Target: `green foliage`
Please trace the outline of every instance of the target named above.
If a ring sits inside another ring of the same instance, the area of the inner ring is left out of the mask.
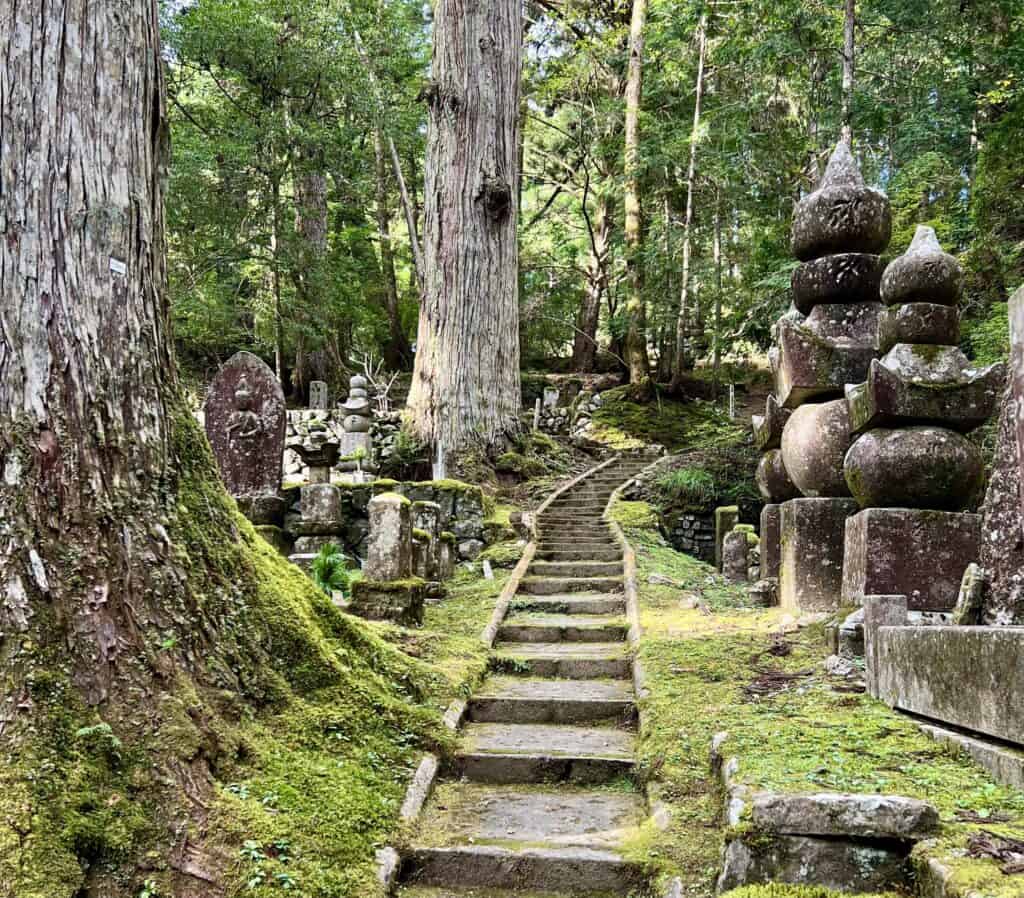
[[[857,898],[857,895],[847,892],[838,892],[822,886],[769,883],[769,884],[746,886],[723,893],[722,898]],[[860,898],[900,898],[899,894],[887,892],[861,895]]]
[[[391,455],[381,463],[381,475],[398,480],[415,479],[417,473],[429,466],[429,452],[407,429],[401,429],[396,435]]]
[[[972,358],[979,365],[987,365],[1006,361],[1009,357],[1010,343],[1008,309],[1007,303],[993,303],[984,318],[972,321],[965,328],[964,336]]]
[[[347,598],[351,595],[352,576],[348,567],[349,560],[336,544],[328,543],[322,547],[311,563],[311,577],[318,588],[329,596],[338,591]]]
[[[685,467],[663,474],[656,482],[656,487],[669,502],[704,507],[715,501],[718,495],[715,479],[706,469],[697,467]]]

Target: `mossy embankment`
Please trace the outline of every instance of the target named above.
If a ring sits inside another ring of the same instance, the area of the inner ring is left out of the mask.
[[[939,809],[942,823],[935,839],[920,845],[914,855],[919,863],[935,857],[952,870],[955,897],[974,890],[992,898],[1011,898],[1024,892],[1023,876],[1003,876],[996,861],[966,857],[969,838],[980,830],[1024,839],[1024,793],[997,785],[979,765],[924,736],[912,722],[825,671],[826,646],[821,625],[800,628],[779,609],[747,609],[742,588],[726,584],[710,567],[665,547],[651,525],[652,516],[642,503],[621,503],[613,509],[637,551],[643,634],[640,655],[650,695],[643,699],[639,756],[642,776],[654,782],[653,793],[671,808],[671,822],[665,831],[649,823],[632,849],[662,882],[680,875],[690,896],[711,895],[725,833],[721,821],[723,796],[709,769],[710,742],[715,733],[728,732],[724,754],[738,758],[738,780],[755,788],[784,792],[822,791],[899,794],[929,800]],[[652,573],[674,582],[647,582]],[[780,891],[779,898],[793,898],[804,893]]]
[[[152,541],[138,549],[148,552],[151,580],[145,615],[134,620],[142,650],[125,661],[120,674],[132,682],[117,699],[87,706],[53,645],[22,640],[18,661],[28,672],[22,708],[34,721],[0,768],[0,895],[22,898],[70,898],[88,893],[123,898],[213,894],[234,898],[269,898],[287,891],[313,898],[380,897],[374,850],[397,835],[399,807],[412,772],[424,751],[447,753],[454,739],[442,723],[443,709],[483,671],[483,651],[474,644],[501,584],[461,570],[450,603],[430,609],[426,626],[403,643],[387,626],[369,624],[340,612],[300,570],[276,554],[239,513],[221,485],[208,446],[191,416],[184,412],[173,433],[174,475],[165,517],[148,518]],[[82,562],[66,552],[69,580]],[[59,634],[61,623],[39,621]]]

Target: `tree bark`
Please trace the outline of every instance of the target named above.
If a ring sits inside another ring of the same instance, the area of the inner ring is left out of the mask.
[[[691,134],[689,162],[687,176],[687,200],[684,224],[682,279],[676,333],[675,369],[673,381],[679,382],[686,370],[692,366],[690,323],[691,312],[690,303],[690,281],[691,243],[696,173],[704,84],[704,71],[706,55],[706,31],[707,19],[705,13],[698,24],[698,66],[695,90],[695,103]]]
[[[376,212],[380,250],[380,263],[384,288],[385,310],[389,326],[389,336],[384,353],[385,364],[391,370],[404,370],[411,359],[411,350],[402,327],[399,306],[398,290],[390,228],[391,213],[388,203],[387,166],[381,131],[378,127],[374,132],[376,191]]]
[[[592,222],[588,211],[584,210],[590,236],[590,249],[585,268],[585,292],[577,318],[572,357],[572,371],[591,372],[595,370],[598,345],[597,334],[601,309],[608,286],[608,263],[610,255],[611,215],[610,199],[606,191],[600,190],[597,196]]]
[[[464,0],[439,0],[435,8],[432,83],[426,93],[429,109],[424,219],[424,287],[413,381],[409,399],[410,425],[421,440],[448,453],[471,445],[498,446],[517,429],[520,406],[518,299],[517,197],[519,188],[518,145],[522,43],[522,12],[519,0],[498,0],[484,5]]]
[[[297,313],[301,325],[306,325],[310,315],[317,315],[323,307],[325,281],[324,262],[327,250],[328,209],[327,202],[327,178],[321,168],[315,166],[301,173],[295,178],[296,230],[299,241],[297,264],[292,266],[293,280],[302,301]],[[291,378],[292,387],[295,395],[305,395],[307,387],[307,349],[304,326],[300,326],[296,334],[295,363]]]
[[[841,113],[842,123],[842,138],[848,143],[852,145],[852,107],[855,73],[855,42],[856,0],[845,0],[844,23],[844,40]]]
[[[639,117],[642,95],[644,40],[647,11],[647,0],[633,0],[630,31],[628,67],[625,94],[625,148],[624,157],[626,262],[629,294],[626,303],[627,326],[626,339],[626,359],[631,383],[640,384],[649,378],[646,326],[646,310],[643,292],[643,260],[642,203],[640,185],[640,144]]]
[[[721,197],[720,190],[716,188],[714,215],[713,250],[713,256],[715,279],[714,313],[713,328],[713,380],[716,398],[720,387],[721,359],[721,337],[722,289],[722,239],[721,216]]]

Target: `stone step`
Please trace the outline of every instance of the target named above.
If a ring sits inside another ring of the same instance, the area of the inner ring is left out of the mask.
[[[575,592],[621,592],[623,588],[623,577],[617,577],[533,577],[527,576],[521,580],[519,588],[520,593],[536,595],[545,595]]]
[[[574,548],[538,550],[535,557],[539,560],[555,562],[590,561],[620,561],[622,557],[622,550],[617,545],[613,548]]]
[[[431,898],[446,897],[499,898],[503,893],[493,889],[513,889],[508,898],[530,898],[532,891],[543,889],[535,898],[559,898],[563,896],[586,898],[601,892],[620,897],[642,884],[642,874],[638,867],[626,861],[617,852],[585,848],[512,849],[499,847],[466,846],[457,848],[413,849],[403,856],[403,875],[409,881],[430,885],[457,882],[460,886],[481,888],[485,891],[425,893]]]
[[[503,622],[498,631],[498,638],[504,643],[556,643],[560,642],[597,643],[615,642],[626,638],[628,623],[621,615],[607,614],[593,615],[526,612],[517,612]]]
[[[582,561],[560,562],[535,561],[530,565],[529,574],[539,576],[553,576],[557,577],[570,576],[574,577],[583,576],[612,576],[621,575],[623,570],[623,563],[621,559],[612,561]]]
[[[460,744],[452,762],[454,774],[473,782],[515,784],[551,782],[571,782],[581,784],[604,783],[631,773],[635,764],[635,735],[625,730],[611,727],[553,724],[469,723],[462,730]]]
[[[564,643],[499,643],[495,648],[494,666],[503,671],[540,677],[555,677],[578,680],[609,678],[620,679],[629,679],[632,674],[630,657],[627,644],[622,642],[600,643]]]
[[[546,596],[516,596],[511,604],[510,613],[529,611],[556,614],[582,615],[603,614],[623,614],[626,607],[624,595],[593,593],[576,593]]]
[[[632,684],[625,680],[568,680],[496,676],[489,679],[478,693],[473,696],[468,705],[469,720],[476,722],[505,723],[543,723],[572,724],[612,721],[619,723],[634,723],[636,709]]]
[[[599,513],[592,515],[568,516],[545,516],[538,521],[538,526],[541,532],[553,530],[561,531],[566,530],[573,532],[594,531],[601,533],[607,532],[608,527],[607,523]]]
[[[462,887],[444,887],[407,885],[399,888],[396,894],[397,898],[564,898],[571,894],[578,898],[622,898],[622,892],[615,892],[587,890],[583,892],[569,893],[565,892],[557,893],[518,889],[510,890],[488,887],[478,888],[470,886]]]

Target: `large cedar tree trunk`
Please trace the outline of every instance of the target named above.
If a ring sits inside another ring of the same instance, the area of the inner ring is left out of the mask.
[[[517,211],[522,33],[522,12],[519,0],[495,0],[486,4],[460,0],[439,0],[434,9],[432,83],[426,93],[429,110],[424,219],[424,281],[413,382],[409,399],[410,426],[420,439],[449,453],[471,444],[495,446],[517,427],[521,401],[519,372]]]

